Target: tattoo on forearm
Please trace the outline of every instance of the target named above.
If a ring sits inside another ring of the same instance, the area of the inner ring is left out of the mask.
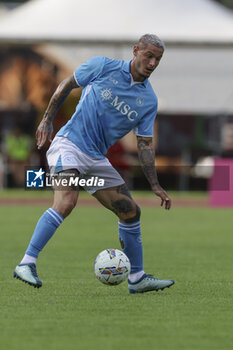
[[[47,109],[44,116],[44,119],[49,120],[47,121],[52,122],[59,108],[66,98],[70,92],[57,89],[55,93],[53,95],[50,101]]]
[[[150,138],[138,137],[138,150],[139,158],[143,171],[149,182],[151,186],[152,187],[158,185],[158,179],[156,170],[155,165],[155,160],[152,143],[152,139]]]
[[[43,119],[48,121],[52,121],[53,119],[49,114],[47,110],[46,109],[45,115],[44,113]]]
[[[75,81],[73,76],[70,76],[70,77],[62,81],[59,85],[52,97],[50,101],[47,109],[44,115],[43,119],[52,122],[59,108],[65,100],[69,94],[71,90],[78,87],[76,82]]]

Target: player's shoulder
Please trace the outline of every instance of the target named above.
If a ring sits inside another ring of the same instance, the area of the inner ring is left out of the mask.
[[[120,69],[124,67],[125,61],[116,59],[112,59],[105,56],[95,56],[86,62],[90,65],[101,66],[102,66],[103,70],[105,70]]]
[[[97,62],[101,62],[107,65],[120,65],[118,66],[124,65],[125,61],[124,60],[114,59],[109,58],[105,56],[93,56],[92,58],[87,61]]]
[[[105,63],[105,57],[103,56],[94,56],[92,57],[85,62],[90,65],[103,64]]]
[[[111,69],[111,70],[114,69],[120,69],[124,67],[125,62],[124,60],[114,59],[106,57],[103,57],[104,61],[104,67],[106,70]]]

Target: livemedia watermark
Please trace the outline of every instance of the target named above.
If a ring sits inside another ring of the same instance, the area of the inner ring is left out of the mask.
[[[26,183],[25,185],[26,189],[50,189],[54,188],[59,189],[65,189],[69,187],[73,188],[77,188],[80,186],[86,188],[92,188],[92,187],[100,189],[104,187],[105,181],[104,179],[97,176],[79,176],[75,175],[72,171],[60,172],[57,174],[51,174],[42,168],[37,169],[32,169],[26,170]]]

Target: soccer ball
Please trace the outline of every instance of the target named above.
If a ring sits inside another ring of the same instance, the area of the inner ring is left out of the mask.
[[[97,278],[103,283],[109,285],[117,285],[121,283],[126,280],[130,272],[130,262],[127,256],[121,251],[117,249],[107,249],[98,254],[95,260],[94,265],[94,271]]]

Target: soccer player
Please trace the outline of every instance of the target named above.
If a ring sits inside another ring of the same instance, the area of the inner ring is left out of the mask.
[[[42,120],[36,132],[37,144],[39,149],[43,146],[48,137],[49,141],[53,130],[52,123],[58,109],[72,89],[84,87],[80,101],[71,119],[59,131],[53,140],[47,153],[47,158],[51,173],[57,176],[70,176],[71,172],[77,176],[92,176],[104,179],[104,187],[86,188],[102,205],[117,215],[119,219],[119,237],[123,251],[128,257],[131,263],[131,271],[129,276],[128,285],[129,293],[139,293],[162,290],[174,284],[173,279],[161,280],[145,273],[143,267],[143,251],[140,226],[140,209],[133,199],[124,181],[105,156],[109,147],[133,129],[136,136],[140,163],[153,191],[161,200],[161,206],[168,210],[171,206],[171,200],[168,195],[159,185],[155,165],[155,160],[152,142],[154,122],[157,111],[157,98],[148,79],[159,63],[164,53],[164,44],[156,35],[146,34],[140,38],[138,44],[133,47],[133,59],[128,62],[101,57],[94,57],[75,70],[73,74],[61,82],[52,97]],[[76,205],[78,197],[78,188],[69,187],[61,189],[58,185],[54,190],[54,199],[53,206],[44,212],[38,222],[22,261],[15,268],[13,276],[38,288],[43,285],[37,276],[36,265],[38,255],[55,232]]]

